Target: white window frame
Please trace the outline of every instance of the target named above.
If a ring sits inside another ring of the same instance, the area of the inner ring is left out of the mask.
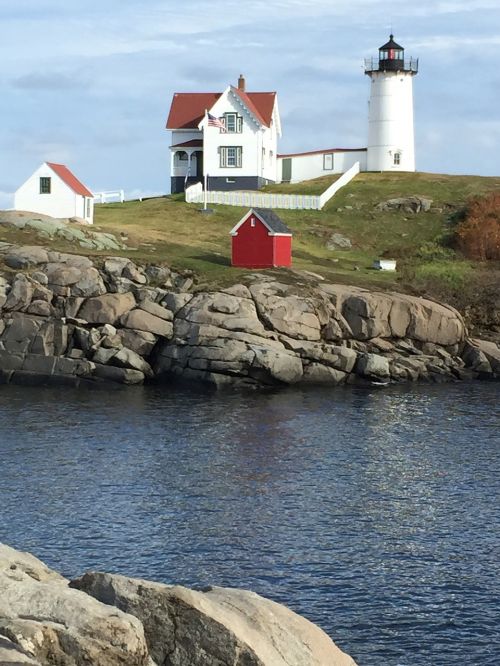
[[[228,112],[224,114],[223,119],[224,125],[226,129],[226,133],[242,133],[243,127],[243,118],[235,112]],[[232,128],[230,128],[229,123],[230,117],[232,120]]]
[[[242,146],[222,146],[219,148],[220,154],[220,168],[242,168]]]
[[[333,170],[334,168],[334,157],[333,153],[323,154],[323,170]]]

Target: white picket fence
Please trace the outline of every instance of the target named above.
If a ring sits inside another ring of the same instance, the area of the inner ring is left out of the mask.
[[[105,191],[97,193],[94,193],[94,203],[106,203],[112,200],[119,200],[122,204],[125,199],[124,190],[115,190],[113,191]]]
[[[360,171],[360,165],[357,161],[352,167],[320,195],[281,194],[241,191],[208,191],[206,197],[207,204],[214,204],[245,207],[254,208],[254,207],[263,208],[305,210],[321,210],[324,206],[334,195],[340,189],[353,179]],[[196,183],[185,189],[185,200],[189,203],[204,203],[205,197],[202,184]]]

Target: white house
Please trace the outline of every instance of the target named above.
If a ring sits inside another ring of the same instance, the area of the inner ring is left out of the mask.
[[[206,174],[209,178],[209,187],[214,190],[257,189],[268,183],[276,181],[277,165],[277,143],[281,128],[276,92],[247,92],[244,78],[240,75],[237,87],[230,85],[221,93],[174,93],[166,128],[172,130],[171,161],[171,189],[172,193],[184,191],[186,184],[202,180]]]
[[[58,218],[70,218],[75,217],[83,219],[89,224],[93,224],[94,196],[90,190],[82,184],[70,170],[64,165],[49,162],[45,162],[16,190],[14,198],[14,209],[43,214]]]

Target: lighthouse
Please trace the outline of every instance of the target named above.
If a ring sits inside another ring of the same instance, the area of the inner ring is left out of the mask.
[[[418,59],[413,58],[405,59],[404,48],[394,41],[394,36],[390,35],[389,41],[379,48],[379,58],[365,60],[365,73],[371,78],[371,87],[369,105],[369,120],[367,162],[367,171],[415,171],[414,123],[413,118],[413,78],[418,72]]]

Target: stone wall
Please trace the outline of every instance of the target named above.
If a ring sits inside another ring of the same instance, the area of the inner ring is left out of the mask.
[[[138,266],[126,257],[110,257],[97,263],[86,257],[50,251],[38,246],[3,246],[0,255],[7,268],[0,277],[0,383],[90,385],[106,381],[137,385],[147,380],[176,378],[219,386],[230,385],[252,386],[320,383],[333,385],[360,382],[446,381],[474,378],[498,378],[500,374],[500,350],[495,344],[469,339],[460,314],[451,307],[420,298],[396,293],[377,292],[297,278],[293,284],[280,283],[265,275],[249,273],[247,283],[214,292],[194,291],[192,276],[178,274],[163,266]]]

